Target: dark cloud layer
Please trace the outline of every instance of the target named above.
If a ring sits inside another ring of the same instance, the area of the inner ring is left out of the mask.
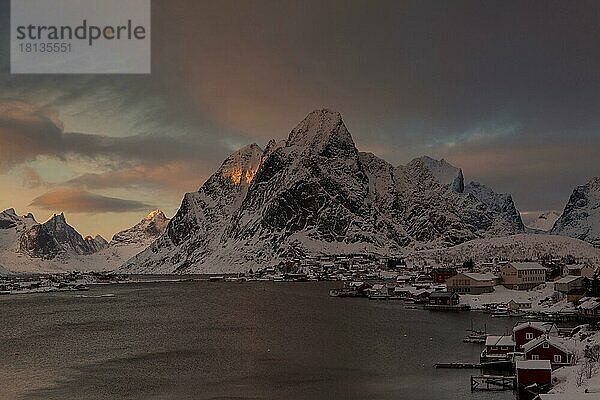
[[[93,213],[116,212],[145,211],[153,207],[143,202],[104,196],[81,190],[61,188],[50,191],[34,199],[30,205],[41,209],[56,211],[64,211],[78,213]]]
[[[61,121],[47,110],[22,101],[6,100],[0,103],[0,173],[18,165],[36,160],[40,155],[65,160],[70,158],[97,159],[111,160],[117,167],[107,172],[97,173],[89,173],[69,181],[68,185],[98,188],[110,188],[132,186],[159,186],[192,190],[201,183],[208,160],[212,160],[216,152],[209,149],[221,149],[218,141],[211,146],[201,145],[188,138],[153,135],[139,135],[124,137],[111,137],[107,135],[64,132]],[[43,182],[32,168],[26,166],[24,183],[31,187],[40,186]],[[199,158],[198,153],[209,152],[206,156]]]
[[[4,144],[0,149],[0,167],[7,168],[19,163],[30,161],[41,155],[62,158],[70,155],[94,158],[101,157],[137,160],[159,164],[176,159],[186,159],[195,158],[200,147],[195,143],[186,142],[185,139],[159,135],[139,135],[123,137],[112,137],[107,135],[71,132],[63,132],[62,125],[58,119],[45,111],[30,104],[17,101],[5,101],[0,103],[0,141]],[[218,147],[217,143],[212,147]]]
[[[466,175],[513,194],[520,209],[554,209],[563,207],[573,187],[600,173],[598,169],[600,125],[600,2],[437,0],[399,1],[208,1],[172,0],[153,2],[152,76],[9,76],[7,41],[0,41],[0,95],[42,104],[39,120],[28,121],[40,128],[23,139],[5,132],[0,140],[12,147],[0,161],[0,170],[44,154],[56,157],[111,157],[126,166],[108,171],[93,171],[68,183],[74,187],[84,188],[169,184],[168,171],[182,172],[191,183],[193,173],[206,177],[234,146],[283,137],[310,110],[324,105],[340,110],[359,147],[377,153],[396,165],[423,154],[447,159],[464,169]],[[80,111],[81,120],[99,115],[119,119],[119,113],[136,112],[128,137],[62,132],[49,110],[80,104],[84,99],[94,105]],[[8,0],[0,0],[0,35],[8,38]]]

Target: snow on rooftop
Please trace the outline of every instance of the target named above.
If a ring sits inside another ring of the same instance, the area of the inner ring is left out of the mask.
[[[496,335],[489,335],[486,337],[486,341],[485,345],[488,346],[510,346],[514,347],[515,346],[515,342],[513,340],[511,336],[503,335],[498,336]]]
[[[564,343],[563,343],[552,337],[541,336],[526,343],[523,347],[524,352],[526,353],[540,345],[545,342],[549,343],[550,345],[563,351],[566,353],[571,353],[571,351],[565,347]]]
[[[464,275],[474,280],[479,281],[484,281],[495,280],[496,276],[492,274],[488,273],[464,273]]]
[[[554,282],[556,285],[556,283],[563,284],[567,284],[582,278],[579,276],[568,275]]]
[[[516,332],[527,327],[532,327],[542,332],[547,332],[551,329],[554,324],[551,322],[529,321],[530,322],[525,322],[517,325],[513,328],[513,332]]]
[[[588,298],[588,299],[581,303],[579,306],[580,309],[588,310],[592,310],[597,308],[600,304],[600,299],[598,298]]]

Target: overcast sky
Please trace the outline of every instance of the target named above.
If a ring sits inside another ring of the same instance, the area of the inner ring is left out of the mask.
[[[39,221],[64,210],[68,220],[83,234],[99,233],[106,237],[137,222],[145,212],[158,206],[172,217],[186,191],[195,191],[231,151],[254,141],[263,147],[270,138],[282,139],[311,110],[325,106],[340,111],[360,150],[370,151],[397,166],[423,154],[446,159],[463,170],[467,180],[477,180],[499,191],[511,193],[520,211],[562,210],[573,188],[600,173],[600,1],[306,1],[239,1],[155,0],[152,4],[152,74],[147,76],[97,75],[10,76],[9,71],[9,0],[0,1],[0,209],[15,207],[19,213],[34,212]]]

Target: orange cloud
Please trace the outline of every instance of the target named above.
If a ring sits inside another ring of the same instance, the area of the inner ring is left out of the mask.
[[[216,167],[200,160],[198,161],[174,161],[159,165],[135,165],[105,172],[83,174],[64,183],[64,185],[75,187],[91,189],[124,188],[129,187],[147,187],[174,190],[179,193],[197,190],[206,179],[206,171],[211,171]]]
[[[79,213],[125,212],[136,211],[144,211],[154,207],[150,205],[137,201],[104,196],[81,190],[64,188],[59,188],[48,192],[34,199],[29,205],[42,209],[54,211],[65,211]]]

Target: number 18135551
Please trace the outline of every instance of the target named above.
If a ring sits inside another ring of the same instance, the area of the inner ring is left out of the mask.
[[[34,43],[28,42],[26,43],[21,43],[19,44],[21,52],[32,53],[30,52],[39,53],[71,53],[71,43],[57,43],[43,42],[39,43],[35,42]]]

